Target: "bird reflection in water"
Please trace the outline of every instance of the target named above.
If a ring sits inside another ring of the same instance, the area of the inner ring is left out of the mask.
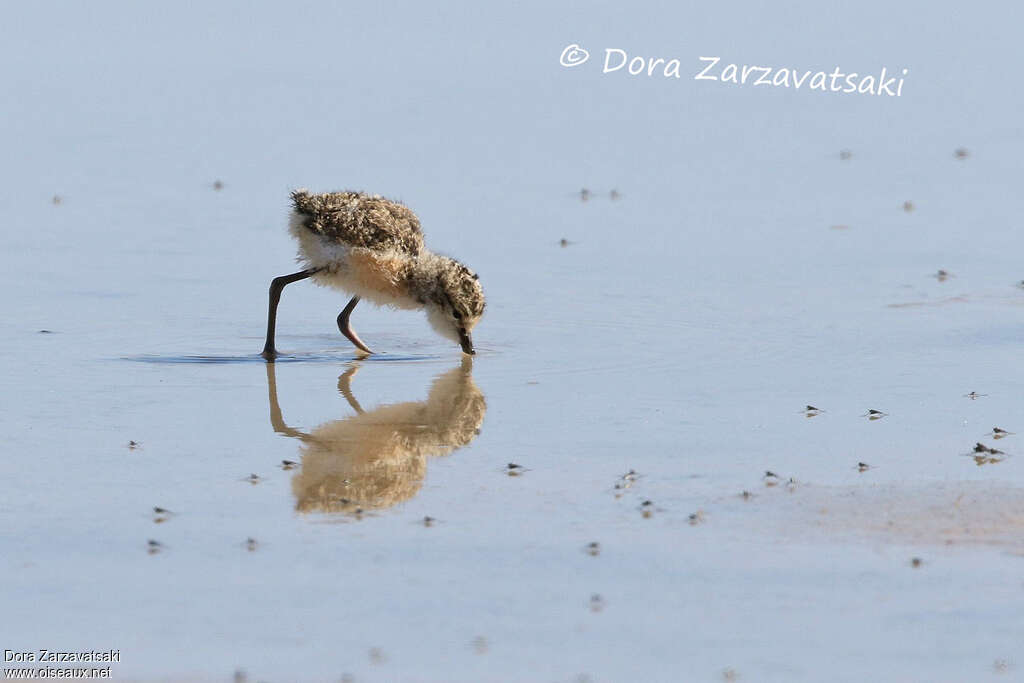
[[[307,433],[288,426],[283,419],[277,396],[275,363],[266,365],[271,423],[275,432],[301,440],[301,468],[293,476],[292,485],[297,511],[360,514],[365,511],[387,508],[414,497],[422,486],[429,456],[447,455],[470,443],[478,433],[486,412],[485,398],[472,379],[472,359],[464,357],[460,366],[440,375],[434,380],[426,400],[386,405],[365,412],[352,392],[351,382],[360,365],[354,365],[339,377],[338,388],[356,414],[349,417],[324,423]]]

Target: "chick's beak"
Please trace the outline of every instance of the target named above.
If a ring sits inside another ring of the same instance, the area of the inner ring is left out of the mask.
[[[470,334],[465,330],[460,327],[458,331],[461,347],[463,352],[469,355],[474,355],[475,352]]]

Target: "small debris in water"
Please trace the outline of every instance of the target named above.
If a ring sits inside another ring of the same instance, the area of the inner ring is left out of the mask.
[[[978,442],[973,449],[973,457],[977,466],[981,466],[989,464],[997,464],[1003,461],[1005,454],[1003,451],[990,447]]]
[[[902,208],[906,212],[910,212],[914,210],[914,206],[913,201],[907,200],[903,202]]]
[[[250,552],[254,552],[258,547],[258,543],[255,538],[250,537],[246,539],[245,545],[246,549]]]
[[[37,330],[39,334],[53,334],[54,332],[50,330],[46,329]]]
[[[994,673],[1000,674],[1005,673],[1009,670],[1010,664],[1008,660],[1002,659],[996,659],[993,663],[992,668]]]
[[[590,608],[592,612],[597,613],[601,612],[604,608],[606,603],[603,597],[597,593],[593,593],[590,598]]]
[[[923,563],[923,559],[917,557],[912,558],[910,563],[912,568],[920,568]]]
[[[1009,435],[1013,435],[1015,433],[1004,430],[998,427],[994,427],[992,431],[992,439],[1001,439]]]
[[[839,155],[840,160],[848,160],[852,158],[852,153],[849,149],[840,150]]]
[[[969,151],[965,148],[961,147],[954,150],[954,157],[959,160],[966,159],[969,155]]]
[[[862,462],[858,462],[857,464],[857,468],[859,472],[864,472],[872,468],[869,464]]]
[[[750,499],[755,496],[749,491],[745,490],[741,492],[740,496],[745,500],[750,500]]]
[[[869,409],[867,413],[861,416],[868,417],[872,421],[881,419],[889,414],[873,409]]]
[[[830,226],[830,229],[835,230],[848,230],[849,226],[845,224],[836,224]]]
[[[579,192],[579,196],[582,202],[588,201],[591,196],[590,190],[586,188],[582,188]]]
[[[977,398],[989,396],[986,394],[980,394],[972,390],[970,393],[963,395],[963,396],[972,400],[976,400]]]
[[[564,238],[561,238],[559,242],[560,246],[564,248],[565,247],[569,246],[571,243],[568,239]]]
[[[241,669],[237,669],[233,675],[233,683],[246,683],[248,679],[247,678],[247,672]]]
[[[288,460],[282,460],[280,465],[281,469],[286,470],[291,470],[296,468],[300,464],[296,462]]]
[[[630,471],[620,476],[615,485],[615,489],[620,490],[627,489],[631,487],[639,477],[639,475],[636,471],[631,469]]]
[[[584,549],[586,553],[592,556],[598,556],[601,550],[599,542],[594,541],[587,544]]]
[[[52,203],[54,206],[58,206],[62,204],[63,200],[61,196],[55,194],[52,198]]]
[[[376,664],[381,664],[387,662],[387,657],[383,651],[379,648],[375,647],[371,647],[368,652],[368,656],[371,663]]]
[[[613,201],[615,201],[621,198],[621,194],[615,189],[612,189],[609,193],[609,198]]]
[[[219,180],[215,180],[212,186],[215,191],[219,191],[223,189],[224,188],[224,184],[221,180],[217,179]]]
[[[1016,285],[1016,287],[1023,289],[1024,289],[1024,280],[1020,280]]]
[[[621,497],[626,490],[630,489],[639,477],[640,476],[636,471],[631,469],[626,473],[620,476],[614,485],[614,489],[616,492],[615,497],[617,498]]]
[[[243,480],[255,485],[259,483],[264,480],[258,475],[253,473],[247,477]]]
[[[147,543],[148,551],[147,549],[148,554],[153,555],[159,553],[166,547],[158,541],[151,539],[149,539]]]
[[[489,648],[489,644],[486,638],[482,636],[476,636],[471,643],[471,646],[475,654],[482,655],[487,654]]]

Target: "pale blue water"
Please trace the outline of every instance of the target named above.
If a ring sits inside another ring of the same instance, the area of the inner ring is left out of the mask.
[[[279,4],[259,2],[196,8],[109,3],[8,6],[0,33],[4,70],[2,201],[4,217],[0,481],[0,649],[121,649],[114,678],[140,680],[288,680],[429,681],[721,680],[726,669],[748,681],[1020,679],[1022,436],[986,437],[994,425],[1024,434],[1020,349],[1024,328],[1020,179],[1022,97],[1008,74],[1020,60],[1020,7],[1009,4],[898,6],[602,4],[478,6]],[[367,189],[406,201],[421,217],[429,246],[462,259],[479,272],[489,299],[469,377],[487,406],[476,434],[474,392],[430,394],[438,376],[460,377],[461,355],[417,314],[359,307],[352,323],[381,355],[360,363],[349,393],[379,426],[350,440],[355,410],[338,385],[356,356],[333,326],[345,296],[301,283],[288,286],[281,303],[276,388],[283,422],[304,434],[331,423],[347,437],[323,459],[322,495],[344,511],[297,511],[297,476],[318,476],[300,439],[274,432],[262,346],[268,281],[295,268],[285,223],[289,190]],[[694,82],[702,54],[741,64],[843,71],[910,70],[900,99]],[[604,48],[683,61],[682,80],[599,73]],[[399,501],[354,515],[338,491],[373,480]],[[557,59],[570,42],[591,50],[591,62],[566,70]],[[978,467],[970,456],[977,440],[1006,452],[1004,461]],[[391,440],[387,405],[408,404]],[[396,461],[366,459],[379,437]],[[969,499],[963,522],[936,517]],[[631,468],[641,475],[628,490],[614,487]],[[798,412],[809,403],[828,411],[810,420]],[[765,488],[765,469],[783,476],[779,487]],[[176,513],[154,525],[153,505]],[[863,414],[874,407],[890,415],[872,423]]]

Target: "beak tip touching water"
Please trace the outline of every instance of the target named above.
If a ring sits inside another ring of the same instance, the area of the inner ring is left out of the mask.
[[[463,352],[468,355],[475,355],[475,349],[474,349],[471,337],[467,331],[460,330],[459,333],[461,347]]]

